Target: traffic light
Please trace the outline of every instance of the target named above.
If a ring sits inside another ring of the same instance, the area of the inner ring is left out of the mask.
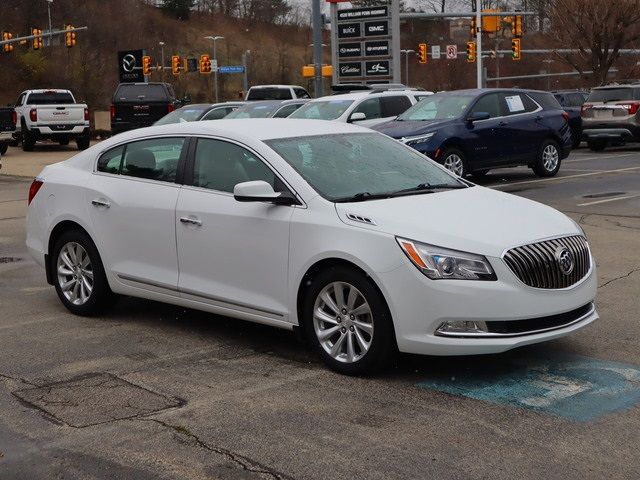
[[[9,32],[4,31],[2,34],[2,39],[6,41],[7,40],[11,40],[13,36],[13,34]],[[7,53],[11,52],[14,48],[15,47],[11,44],[4,44],[3,47],[3,51]]]
[[[43,44],[42,36],[42,30],[41,30],[37,28],[32,28],[32,35],[36,37],[32,39],[32,46],[34,50],[38,50],[38,49],[42,48]]]
[[[472,63],[476,62],[476,42],[472,41],[468,41],[467,44],[466,50],[467,56],[467,62]]]
[[[65,34],[65,43],[66,47],[70,48],[76,45],[76,34],[72,25],[69,24],[65,25],[65,30],[67,30]]]
[[[476,37],[477,33],[477,27],[476,18],[474,17],[472,17],[470,25],[470,37],[472,38]]]
[[[512,18],[511,28],[513,37],[518,38],[522,37],[523,29],[522,15],[517,15]]]
[[[142,69],[143,75],[148,76],[151,72],[151,64],[152,60],[150,56],[146,55],[145,54],[142,58]]]
[[[178,75],[180,74],[181,66],[181,60],[180,56],[175,55],[171,57],[171,73],[174,75]]]
[[[418,55],[417,53],[418,58],[418,62],[421,64],[426,64],[427,62],[427,52],[428,48],[426,43],[420,43],[418,46]]]
[[[517,38],[513,38],[511,43],[512,45],[512,60],[517,61],[521,60],[521,39]]]
[[[212,71],[210,56],[208,54],[204,54],[200,56],[199,67],[199,72],[202,74],[210,74]]]

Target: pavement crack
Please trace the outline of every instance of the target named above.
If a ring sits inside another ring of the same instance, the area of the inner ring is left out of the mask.
[[[224,448],[210,445],[202,440],[195,434],[185,427],[180,425],[173,425],[158,419],[150,418],[138,418],[136,420],[156,423],[175,432],[180,435],[190,438],[200,447],[211,452],[216,453],[226,458],[244,470],[250,472],[265,476],[265,477],[277,480],[292,480],[292,478],[284,474],[278,472],[236,453]]]
[[[32,386],[36,387],[39,386],[30,381],[23,378],[9,375],[0,372],[0,379],[4,379],[23,383]]]
[[[612,283],[621,279],[630,277],[633,273],[640,272],[640,268],[635,268],[627,273],[609,280],[603,284],[598,287],[598,288],[602,288]]]

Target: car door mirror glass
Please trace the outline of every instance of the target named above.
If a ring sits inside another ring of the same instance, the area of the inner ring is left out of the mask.
[[[297,203],[296,199],[287,192],[275,192],[272,186],[268,183],[262,180],[249,181],[236,184],[233,191],[234,197],[238,202],[269,202],[280,205],[292,205]]]
[[[478,112],[473,112],[467,117],[467,121],[472,123],[476,121],[486,120],[490,118],[490,116],[489,112],[477,111]]]
[[[350,116],[349,121],[351,122],[362,121],[367,119],[367,117],[365,113],[361,112],[355,112]]]

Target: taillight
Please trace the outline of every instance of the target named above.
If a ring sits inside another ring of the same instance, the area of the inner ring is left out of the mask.
[[[17,123],[17,113],[14,109],[14,111],[12,111],[12,122],[15,126]]]
[[[85,121],[89,121],[90,119],[89,111],[88,108],[85,108],[84,111],[84,119]]]
[[[169,104],[167,107],[167,113],[170,113],[175,110],[175,106],[173,104]]]
[[[38,178],[37,178],[35,179],[34,179],[29,189],[28,200],[28,204],[29,206],[33,199],[36,195],[43,184],[42,180]]]
[[[30,115],[30,119],[32,122],[36,122],[37,120],[37,111],[34,107],[32,110],[31,108],[29,115]]]
[[[637,113],[640,107],[640,102],[628,102],[630,103],[625,103],[621,105],[628,110],[629,115],[633,115]]]
[[[115,119],[116,113],[116,107],[115,105],[111,105],[110,110],[111,120]]]
[[[568,113],[565,111],[563,111],[562,114],[563,117],[567,123],[569,122],[569,118],[570,118]]]

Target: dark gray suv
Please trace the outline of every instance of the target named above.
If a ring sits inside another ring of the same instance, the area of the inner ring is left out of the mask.
[[[634,142],[640,142],[640,83],[623,85],[612,85],[593,88],[587,100],[582,107],[582,120],[583,136],[592,151],[601,151],[609,145],[619,145],[629,141]]]

